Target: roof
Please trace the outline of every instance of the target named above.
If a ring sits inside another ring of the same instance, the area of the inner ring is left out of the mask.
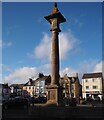
[[[31,84],[27,84],[31,81],[29,81],[23,86],[34,86],[35,84],[35,80],[33,80],[32,79]]]
[[[43,76],[39,77],[35,80],[31,80],[30,82],[30,80],[23,86],[34,86],[36,81],[38,81],[45,80],[46,84],[50,83],[51,81],[51,76],[50,75],[48,76]],[[30,83],[30,84],[29,85],[29,83]]]
[[[66,77],[72,82],[70,83],[74,83],[79,79],[76,77]],[[64,77],[62,77],[61,80],[64,80]]]
[[[19,89],[23,87],[25,85],[23,84],[11,84],[10,87],[14,87]]]
[[[103,77],[102,72],[98,72],[100,73],[87,73],[83,75],[82,79],[90,78],[94,78]]]
[[[34,81],[42,80],[45,80],[50,76],[43,76],[38,78]]]
[[[51,76],[50,75],[48,76],[43,76],[36,79],[35,81],[38,81],[45,80],[46,84],[51,82]]]
[[[77,79],[78,81],[78,78],[76,77],[68,77],[71,81],[71,83],[75,83]]]
[[[2,84],[1,87],[7,89],[5,88],[9,88],[10,90],[10,88],[7,83],[6,84]]]

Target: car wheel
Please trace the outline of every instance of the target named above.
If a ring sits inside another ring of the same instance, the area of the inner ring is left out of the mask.
[[[5,104],[4,109],[8,109],[8,105],[6,105]]]

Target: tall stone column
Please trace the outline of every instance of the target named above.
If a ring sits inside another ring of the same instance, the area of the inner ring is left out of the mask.
[[[58,39],[58,35],[59,33],[58,32],[54,30],[53,32],[52,30],[52,60],[51,67],[52,71],[51,80],[51,85],[55,85],[53,84],[59,85],[59,45],[58,41],[59,43]]]
[[[47,16],[45,16],[45,19],[51,24],[51,28],[50,30],[52,33],[52,49],[51,64],[51,84],[47,87],[48,95],[48,100],[47,104],[52,105],[59,105],[62,98],[61,95],[62,95],[61,92],[61,88],[59,84],[59,78],[60,80],[59,75],[59,42],[58,38],[59,32],[61,32],[59,25],[61,23],[66,21],[66,20],[63,16],[59,11],[57,7],[57,3],[55,3],[53,8],[52,10],[52,14],[51,14]]]

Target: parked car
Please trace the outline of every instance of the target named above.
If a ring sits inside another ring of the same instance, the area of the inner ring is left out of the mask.
[[[96,96],[95,98],[94,96],[94,101],[100,101],[100,97]]]
[[[69,106],[72,107],[76,107],[77,103],[76,98],[71,98],[69,102]]]
[[[12,108],[20,108],[18,107],[28,108],[28,104],[29,106],[28,101],[28,100],[24,98],[20,97],[15,97],[14,99],[10,99],[6,101],[3,102],[3,106],[1,106],[5,109]]]
[[[34,104],[35,102],[35,98],[34,97],[30,97],[28,98],[29,104]]]
[[[47,102],[47,98],[43,96],[42,96],[38,98],[39,103],[46,103]]]
[[[80,100],[80,104],[86,104],[86,100],[82,98]]]
[[[93,101],[92,96],[91,98],[90,96],[86,98],[86,101],[89,102]]]

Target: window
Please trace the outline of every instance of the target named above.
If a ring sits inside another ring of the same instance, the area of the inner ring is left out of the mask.
[[[93,82],[96,82],[96,79],[92,79]]]
[[[97,86],[93,86],[93,89],[97,89],[99,87]]]
[[[74,90],[74,85],[72,83],[71,88],[71,90]]]
[[[88,82],[87,78],[85,81],[86,82]]]
[[[86,89],[89,89],[89,86],[86,86]]]
[[[31,87],[28,88],[31,89]]]
[[[42,88],[40,88],[40,93],[43,93],[44,91],[44,89]]]
[[[37,87],[36,92],[39,93],[39,89]]]
[[[40,86],[44,86],[44,81],[41,81],[40,84]]]
[[[39,86],[39,81],[37,81],[35,85],[38,86]]]

